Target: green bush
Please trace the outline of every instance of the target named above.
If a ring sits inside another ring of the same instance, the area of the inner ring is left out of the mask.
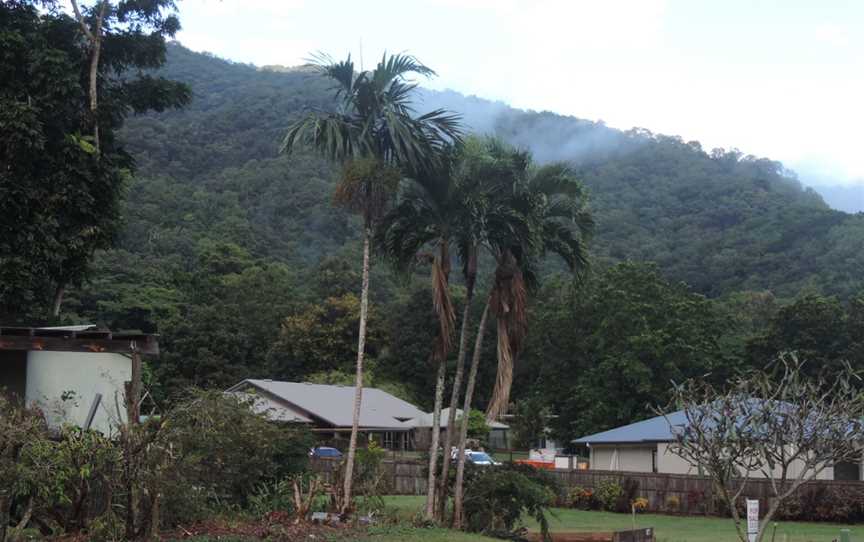
[[[515,465],[490,468],[476,469],[473,476],[466,480],[464,511],[467,528],[472,531],[500,536],[511,537],[521,532],[520,519],[527,516],[532,518],[538,522],[544,537],[548,535],[547,511],[554,504],[561,489],[554,479],[546,473],[529,466]]]
[[[254,515],[260,517],[264,517],[273,512],[292,512],[294,508],[294,493],[292,480],[287,479],[261,483],[254,494],[250,496],[248,509]]]
[[[177,482],[189,486],[204,488],[225,504],[245,507],[262,483],[273,482],[303,471],[308,466],[308,451],[315,441],[307,429],[270,422],[251,410],[249,401],[217,391],[192,392],[188,400],[169,413],[170,432],[169,439],[179,452],[176,466]]]
[[[35,499],[34,514],[56,532],[76,532],[88,529],[92,521],[111,511],[109,498],[120,486],[120,468],[121,452],[116,443],[95,431],[87,431],[68,426],[62,428],[58,437],[52,440],[44,439],[33,442],[28,447],[26,460],[33,465],[32,494]],[[113,518],[103,518],[99,525],[103,526],[113,522]]]
[[[570,489],[568,493],[566,505],[572,508],[584,510],[595,510],[598,506],[598,502],[593,489],[576,486]]]
[[[361,512],[379,512],[384,509],[385,504],[383,498],[387,491],[383,461],[386,455],[386,450],[377,445],[373,440],[368,446],[357,450],[354,472],[354,484],[355,494],[360,500],[358,507]]]
[[[825,521],[843,523],[856,523],[864,520],[864,495],[861,490],[851,486],[841,485],[833,486],[818,484],[811,486],[805,486],[785,501],[778,511],[778,519],[790,521]]]
[[[620,500],[625,497],[625,491],[621,484],[614,480],[607,479],[600,482],[597,486],[595,494],[601,508],[607,511],[616,511]]]

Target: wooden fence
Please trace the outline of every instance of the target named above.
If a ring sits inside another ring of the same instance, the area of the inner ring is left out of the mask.
[[[572,489],[576,487],[595,491],[603,481],[613,481],[623,485],[625,482],[638,484],[635,497],[645,497],[648,501],[647,511],[669,513],[717,515],[725,512],[720,500],[714,493],[712,484],[706,476],[618,471],[588,470],[550,470],[546,471],[559,480],[564,488]],[[422,462],[406,460],[384,460],[386,493],[397,495],[425,495],[426,485],[425,466]],[[771,482],[765,479],[750,479],[742,496],[767,503],[772,497]],[[312,469],[320,474],[325,482],[332,483],[334,470],[339,467],[340,461],[317,459],[311,462]],[[848,481],[820,481],[804,484],[803,491],[822,486],[847,488],[854,491],[864,491],[864,482]],[[768,507],[762,506],[763,511]]]

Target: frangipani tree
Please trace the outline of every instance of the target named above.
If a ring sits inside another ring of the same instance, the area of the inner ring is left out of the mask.
[[[685,422],[676,426],[670,421],[675,439],[669,450],[706,473],[717,487],[720,496],[731,511],[739,538],[744,542],[749,540],[735,503],[747,493],[747,482],[756,477],[769,480],[773,496],[760,523],[757,540],[761,541],[777,511],[803,484],[814,479],[838,462],[860,461],[861,446],[864,441],[864,397],[859,388],[860,376],[849,367],[830,378],[812,378],[807,376],[802,362],[792,353],[783,354],[767,371],[757,371],[736,379],[726,391],[720,391],[700,381],[690,381],[674,387],[672,403],[668,410],[683,410]]]

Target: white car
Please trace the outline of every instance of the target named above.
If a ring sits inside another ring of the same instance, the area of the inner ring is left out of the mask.
[[[496,461],[484,451],[477,451],[466,449],[465,452],[467,462],[477,466],[499,466],[502,464]],[[456,460],[458,457],[458,449],[454,448],[451,452],[451,459]]]

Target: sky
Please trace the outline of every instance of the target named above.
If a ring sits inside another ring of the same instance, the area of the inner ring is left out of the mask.
[[[809,184],[864,184],[864,105],[864,0],[414,0],[183,0],[178,3],[183,27],[177,39],[189,48],[247,64],[298,66],[319,50],[339,59],[350,53],[369,69],[383,52],[409,52],[440,74],[423,85],[505,102],[517,108],[551,111],[597,121],[622,129],[637,127],[702,142],[704,148],[725,147],[782,161]]]

